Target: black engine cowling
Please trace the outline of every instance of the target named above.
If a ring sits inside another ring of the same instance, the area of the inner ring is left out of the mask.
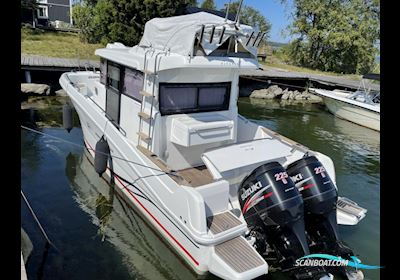
[[[239,190],[239,199],[243,214],[246,221],[249,225],[256,225],[261,218],[267,225],[278,225],[283,226],[287,224],[291,224],[303,219],[303,201],[301,195],[298,191],[284,168],[277,162],[272,162],[263,165],[257,168],[248,176],[244,180]]]
[[[340,240],[336,214],[336,206],[338,197],[337,190],[335,186],[321,162],[314,156],[307,156],[291,164],[286,168],[289,175],[302,195],[304,202],[304,207],[305,213],[304,218],[306,231],[313,244],[310,248],[312,253],[322,252],[343,257],[348,260],[353,254],[352,250],[345,245]],[[340,273],[345,274],[344,268],[338,269]]]
[[[295,261],[302,256],[309,254],[309,250],[305,233],[303,200],[298,190],[282,165],[277,162],[270,162],[257,168],[248,176],[244,180],[239,190],[239,199],[244,217],[253,236],[262,236],[262,242],[266,242],[276,252],[278,264],[284,271],[297,271],[293,274],[298,275],[305,272],[300,269],[296,269],[294,266]],[[326,273],[322,268],[315,267],[313,268],[307,268],[307,275],[311,275],[317,279],[322,275],[326,275]],[[260,244],[257,249],[262,248],[260,254],[266,248]]]
[[[339,236],[336,215],[337,191],[335,186],[324,167],[315,156],[308,156],[290,164],[287,168],[288,173],[294,182],[296,186],[302,195],[304,201],[306,228],[308,233],[312,236],[319,233],[319,235],[323,234],[323,238],[329,235],[331,239],[339,240]]]

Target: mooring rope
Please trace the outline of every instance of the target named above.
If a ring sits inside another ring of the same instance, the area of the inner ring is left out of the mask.
[[[149,167],[151,166],[146,165],[117,156],[111,156],[110,154],[99,151],[97,151],[94,149],[90,147],[86,147],[85,145],[75,143],[56,136],[51,135],[22,125],[20,127],[25,130],[47,137],[48,137],[59,140],[59,141],[82,148],[86,148],[93,151],[94,152],[112,157],[113,158],[128,162],[139,166],[148,168],[164,174],[171,175],[176,177],[183,178],[181,176],[172,172],[164,171],[155,168]]]
[[[298,86],[282,83],[274,82],[270,80],[265,80],[261,79],[253,78],[249,76],[243,76],[242,78],[250,80],[252,80],[269,84],[279,85],[284,86],[291,88],[297,88],[307,90],[310,88],[308,86],[304,87],[302,86]]]
[[[35,213],[27,199],[22,190],[21,188],[21,196],[22,196],[24,201],[33,217],[38,226],[39,227],[42,234],[49,244],[55,248],[58,251],[57,247],[53,244],[47,235],[45,231],[37,217]]]

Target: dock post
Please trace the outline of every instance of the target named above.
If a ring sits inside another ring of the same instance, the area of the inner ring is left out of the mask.
[[[26,83],[31,83],[31,74],[29,70],[25,70],[25,77]]]

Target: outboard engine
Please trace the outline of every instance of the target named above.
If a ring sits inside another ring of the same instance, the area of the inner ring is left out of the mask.
[[[338,256],[350,260],[353,255],[353,251],[345,245],[340,240],[336,215],[336,206],[338,197],[337,190],[334,184],[323,166],[315,156],[307,156],[290,164],[287,168],[288,173],[303,197],[304,203],[304,213],[305,226],[309,239],[311,253],[324,253]],[[361,271],[356,271],[342,267],[330,267],[328,270],[332,272],[341,274],[341,275],[350,279],[362,279],[360,275]]]
[[[302,197],[284,168],[277,162],[270,162],[257,168],[248,176],[244,180],[239,189],[238,195],[243,215],[247,223],[250,230],[250,235],[256,239],[255,244],[256,249],[261,255],[265,254],[268,249],[272,249],[276,255],[276,259],[279,267],[284,271],[288,271],[297,279],[320,279],[325,277],[329,277],[325,270],[320,267],[294,267],[295,261],[299,258],[310,253],[307,240],[305,233],[303,201]]]

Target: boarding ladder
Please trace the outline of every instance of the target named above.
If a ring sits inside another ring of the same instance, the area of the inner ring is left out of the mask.
[[[150,51],[155,51],[154,49],[150,49],[145,52],[143,69],[144,75],[142,90],[139,92],[142,96],[142,100],[140,110],[138,114],[139,118],[139,125],[137,134],[138,136],[138,145],[149,150],[152,140],[152,127],[154,124],[154,120],[153,111],[155,96],[155,85],[157,81],[158,73],[157,66],[157,62],[158,56],[162,54],[166,54],[168,52],[160,52],[155,55],[154,68],[153,72],[147,68],[147,53]],[[152,76],[152,89],[150,93],[146,89],[146,82],[148,76]],[[143,123],[144,121],[148,122],[148,128],[147,132],[148,133],[144,132]],[[150,113],[148,109],[146,111],[146,104],[150,104]],[[147,147],[142,146],[142,142],[146,142]],[[146,101],[151,98],[151,103]]]

